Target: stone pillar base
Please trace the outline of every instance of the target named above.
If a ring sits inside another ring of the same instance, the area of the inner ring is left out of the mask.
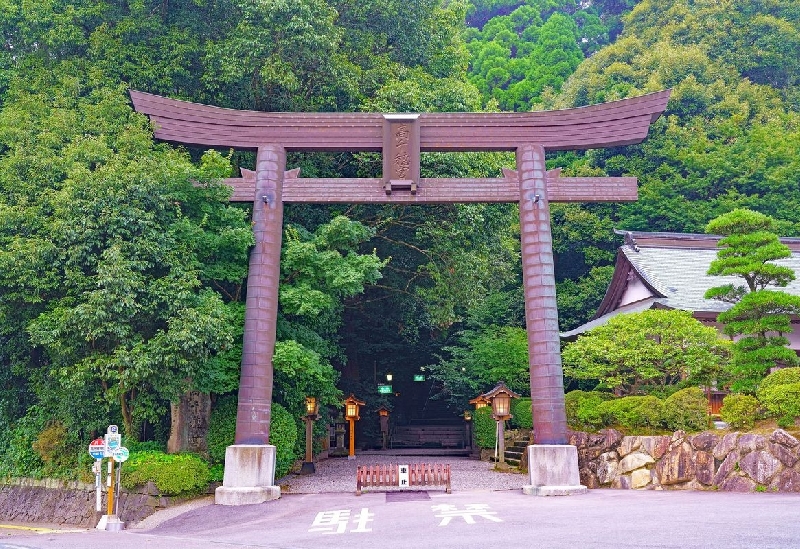
[[[266,501],[275,500],[280,498],[280,486],[228,488],[224,486],[220,486],[215,491],[215,504],[229,506],[259,504]]]
[[[99,530],[112,531],[116,532],[125,529],[125,523],[120,520],[116,515],[102,515],[98,523],[95,528]]]
[[[571,445],[532,445],[527,447],[528,453],[528,466],[531,485],[523,486],[523,493],[527,495],[548,496],[587,494],[587,488],[580,484],[577,448]]]
[[[272,445],[233,445],[226,448],[225,468],[223,480],[223,486],[218,487],[215,492],[215,503],[221,505],[241,505],[256,504],[280,498],[280,487],[274,485],[274,480],[276,460],[276,447]]]

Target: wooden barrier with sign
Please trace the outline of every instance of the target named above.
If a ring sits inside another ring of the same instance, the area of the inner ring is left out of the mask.
[[[435,464],[387,465],[366,465],[357,467],[357,484],[356,495],[361,495],[363,488],[374,487],[390,488],[431,487],[444,486],[446,493],[451,493],[450,464],[433,463]]]

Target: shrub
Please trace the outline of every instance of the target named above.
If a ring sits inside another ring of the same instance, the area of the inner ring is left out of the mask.
[[[671,430],[702,431],[708,427],[708,405],[707,398],[703,390],[697,387],[690,387],[678,391],[664,400],[664,418],[666,427]]]
[[[52,423],[41,431],[36,439],[32,444],[32,449],[37,453],[44,464],[45,464],[44,473],[48,475],[61,476],[71,468],[75,467],[75,455],[69,445],[69,433],[66,427],[63,423],[57,421]]]
[[[297,457],[295,446],[298,436],[298,425],[284,407],[277,403],[272,403],[269,443],[276,446],[276,479],[286,475]],[[234,444],[237,408],[237,401],[235,397],[224,397],[217,402],[211,414],[207,439],[209,457],[213,464],[224,463],[227,446]],[[219,470],[214,469],[215,478],[219,476]]]
[[[565,394],[565,401],[567,421],[570,428],[577,430],[593,430],[605,426],[602,416],[599,410],[600,405],[606,400],[613,398],[609,393],[605,393],[594,391],[589,392],[579,390],[575,390]]]
[[[298,436],[299,426],[285,408],[279,404],[272,403],[269,443],[276,446],[276,468],[275,477],[279,478],[287,474],[297,457],[295,446]]]
[[[628,430],[657,429],[662,425],[664,416],[662,401],[654,396],[628,396],[603,402],[597,407],[597,411],[606,426],[615,425]]]
[[[481,448],[494,448],[496,444],[496,422],[492,417],[492,412],[491,407],[487,406],[476,410],[473,416],[475,439],[477,446]]]
[[[771,415],[777,418],[778,425],[784,428],[792,426],[799,415],[800,417],[800,383],[791,383],[772,386],[758,392],[762,395],[761,402]]]
[[[531,430],[533,426],[532,415],[532,400],[529,398],[520,398],[512,401],[512,414],[511,425],[515,428]]]
[[[720,413],[721,418],[732,427],[736,429],[749,429],[753,427],[758,416],[759,402],[755,397],[749,395],[737,394],[728,394],[723,400],[723,404]]]
[[[210,481],[209,467],[206,461],[193,454],[168,454],[158,451],[146,451],[131,454],[130,459],[125,462],[121,470],[121,482],[123,487],[130,489],[152,482],[156,485],[161,495],[186,495],[199,493],[207,487]]]
[[[237,411],[237,400],[235,396],[227,396],[219,398],[211,413],[207,438],[208,454],[212,463],[224,463],[226,448],[234,443]]]
[[[774,386],[789,384],[800,383],[800,367],[792,367],[790,368],[782,368],[768,375],[762,380],[759,382],[756,395],[763,403],[763,393]]]

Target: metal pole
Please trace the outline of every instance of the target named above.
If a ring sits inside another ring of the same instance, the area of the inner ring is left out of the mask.
[[[95,463],[95,473],[96,495],[96,511],[99,512],[102,510],[102,489],[101,485],[102,481],[101,479],[102,471],[102,459],[97,459]]]
[[[120,497],[119,498],[120,490],[121,473],[121,469],[122,463],[116,468],[116,483],[115,481],[116,490],[115,491],[117,495],[114,502],[114,515],[118,515],[118,509]]]
[[[113,480],[114,470],[114,459],[109,459],[108,465],[107,488],[107,515],[114,515],[114,484]]]

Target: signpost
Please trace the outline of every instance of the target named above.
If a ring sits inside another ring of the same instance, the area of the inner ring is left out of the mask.
[[[93,467],[93,471],[95,474],[96,500],[96,511],[101,512],[102,487],[101,489],[101,472],[102,460],[106,453],[106,446],[104,438],[95,438],[89,445],[88,449],[89,453],[95,460]]]
[[[116,479],[114,473],[114,463],[122,463],[128,459],[129,451],[121,445],[121,436],[116,425],[109,425],[104,437],[93,440],[89,446],[89,454],[96,459],[93,469],[96,476],[96,510],[101,512],[101,482],[102,458],[112,458],[108,460],[107,491],[107,507],[106,514],[102,516],[96,527],[100,530],[117,531],[124,529],[124,523],[117,517],[114,497],[115,487],[119,485],[119,475],[121,467],[117,469]]]

